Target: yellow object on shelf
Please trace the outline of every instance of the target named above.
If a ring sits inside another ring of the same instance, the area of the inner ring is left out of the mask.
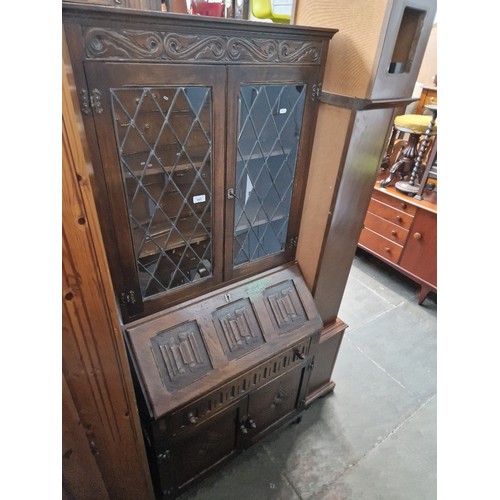
[[[293,0],[251,0],[251,10],[253,16],[259,19],[270,19],[272,22],[277,23],[290,24],[291,14],[293,4]]]

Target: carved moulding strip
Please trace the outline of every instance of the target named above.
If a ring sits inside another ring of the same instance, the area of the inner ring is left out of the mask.
[[[318,41],[284,40],[254,37],[240,37],[217,35],[170,33],[128,29],[118,30],[99,28],[84,28],[85,52],[87,59],[118,60],[150,60],[196,62],[202,61],[213,62],[240,62],[315,64],[320,64],[322,43]]]

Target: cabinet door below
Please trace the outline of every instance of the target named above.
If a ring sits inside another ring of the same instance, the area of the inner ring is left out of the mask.
[[[254,442],[280,421],[294,413],[301,406],[302,392],[303,385],[302,381],[305,370],[304,364],[302,364],[291,371],[283,375],[251,394],[249,399],[248,416],[246,420],[246,426],[249,432],[244,436]]]
[[[201,475],[227,459],[237,451],[238,435],[241,419],[245,412],[247,399],[246,398],[240,402],[228,408],[218,415],[214,417],[188,435],[184,436],[171,446],[171,461],[174,470],[176,488],[179,492],[187,487],[189,483]],[[164,470],[167,474],[162,475],[168,477],[168,470]]]
[[[437,286],[437,214],[419,209],[416,215],[400,261],[400,266],[404,269],[433,286]]]

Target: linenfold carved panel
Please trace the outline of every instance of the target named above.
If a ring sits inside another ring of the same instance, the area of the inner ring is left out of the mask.
[[[212,368],[207,351],[196,321],[190,321],[160,333],[151,339],[151,346],[158,369],[163,382],[167,389],[173,392],[185,387],[209,372]]]
[[[295,287],[293,281],[289,280],[266,289],[263,293],[265,300],[266,307],[270,315],[274,326],[279,334],[287,333],[296,329],[303,325],[307,320],[306,314]]]
[[[247,61],[263,63],[291,63],[320,64],[321,56],[321,43],[313,41],[283,40],[215,35],[209,35],[178,33],[172,33],[127,29],[118,30],[99,28],[86,28],[84,32],[86,58],[92,59],[117,60],[126,59],[130,60],[157,59],[165,61],[192,61],[233,62]]]
[[[264,338],[253,309],[249,299],[242,299],[227,305],[219,309],[213,313],[214,324],[219,338],[225,354],[228,360],[237,359],[258,347],[264,343]]]

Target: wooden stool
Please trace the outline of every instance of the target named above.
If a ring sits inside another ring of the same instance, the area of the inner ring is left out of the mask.
[[[392,183],[397,174],[402,181],[412,173],[419,146],[419,141],[422,135],[426,134],[433,135],[437,134],[437,120],[432,124],[432,128],[428,130],[435,116],[408,114],[397,116],[394,121],[394,131],[397,131],[410,134],[406,146],[402,149],[400,158],[390,167],[388,176],[380,182],[381,187],[385,187]]]

